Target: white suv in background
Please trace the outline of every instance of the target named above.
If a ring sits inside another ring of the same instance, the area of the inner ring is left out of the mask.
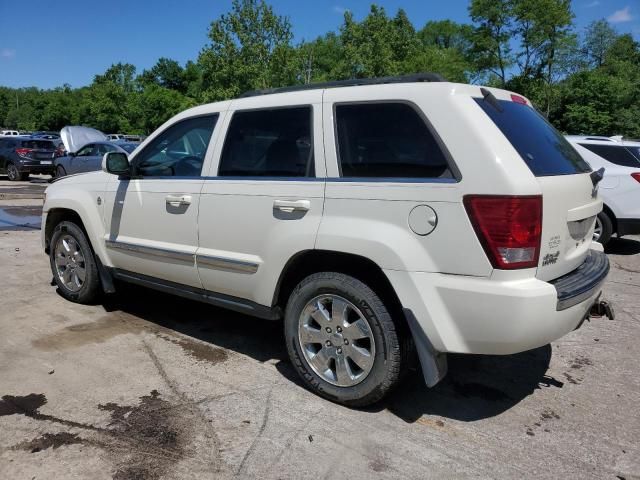
[[[604,209],[598,216],[594,233],[594,239],[605,245],[614,233],[619,237],[632,234],[640,234],[640,142],[626,141],[617,137],[581,136],[567,136],[567,138],[594,170],[605,168],[604,177],[599,185],[600,193],[604,203]]]
[[[43,212],[42,239],[59,292],[72,302],[92,302],[101,291],[113,292],[113,279],[127,281],[271,320],[284,318],[284,339],[293,365],[310,389],[333,401],[356,407],[378,401],[396,384],[416,348],[427,385],[434,386],[446,373],[446,353],[512,354],[545,345],[581,325],[598,299],[610,266],[600,244],[592,243],[594,220],[603,207],[594,187],[601,178],[525,98],[503,90],[447,82],[433,73],[407,77],[354,80],[247,93],[242,98],[194,107],[170,119],[140,145],[128,159],[124,153],[107,153],[101,171],[63,178],[48,187]]]

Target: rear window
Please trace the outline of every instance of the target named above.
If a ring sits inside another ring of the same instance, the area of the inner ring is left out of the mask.
[[[620,166],[633,167],[640,167],[640,161],[628,150],[624,146],[604,145],[581,143],[580,145],[588,150],[610,162]]]
[[[20,145],[24,148],[38,149],[49,150],[55,150],[55,145],[53,142],[42,140],[23,140]]]
[[[589,166],[563,136],[541,115],[534,109],[527,105],[505,100],[498,100],[495,105],[481,98],[475,98],[476,102],[493,121],[517,151],[535,176],[544,176],[567,175],[588,172],[592,171]]]

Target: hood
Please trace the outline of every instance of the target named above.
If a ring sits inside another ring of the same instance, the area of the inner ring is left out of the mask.
[[[76,152],[85,145],[92,142],[103,141],[107,141],[106,135],[99,131],[90,127],[78,126],[68,126],[61,129],[60,136],[67,152],[75,153]]]

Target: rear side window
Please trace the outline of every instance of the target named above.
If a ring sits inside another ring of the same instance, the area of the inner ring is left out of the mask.
[[[341,177],[438,178],[453,178],[445,156],[434,136],[416,110],[409,105],[402,103],[365,103],[361,104],[338,104],[335,108],[339,166]]]
[[[23,148],[39,149],[48,150],[55,150],[55,146],[52,142],[48,141],[38,140],[22,140],[21,144]]]
[[[219,168],[219,176],[294,177],[311,177],[315,176],[312,142],[312,110],[310,106],[235,112],[228,130]]]
[[[545,176],[566,175],[590,172],[590,167],[562,135],[534,109],[527,105],[505,100],[498,100],[493,104],[481,98],[475,101],[492,120],[517,151],[535,176]]]
[[[608,161],[617,165],[629,167],[640,167],[640,161],[628,150],[624,146],[602,145],[582,143],[580,145]]]

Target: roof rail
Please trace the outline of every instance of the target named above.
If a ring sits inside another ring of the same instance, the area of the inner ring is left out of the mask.
[[[248,91],[242,94],[239,98],[243,98],[271,94],[319,89],[334,88],[352,86],[403,83],[426,82],[443,82],[447,80],[439,74],[426,72],[407,75],[343,80],[308,84],[258,90]]]

